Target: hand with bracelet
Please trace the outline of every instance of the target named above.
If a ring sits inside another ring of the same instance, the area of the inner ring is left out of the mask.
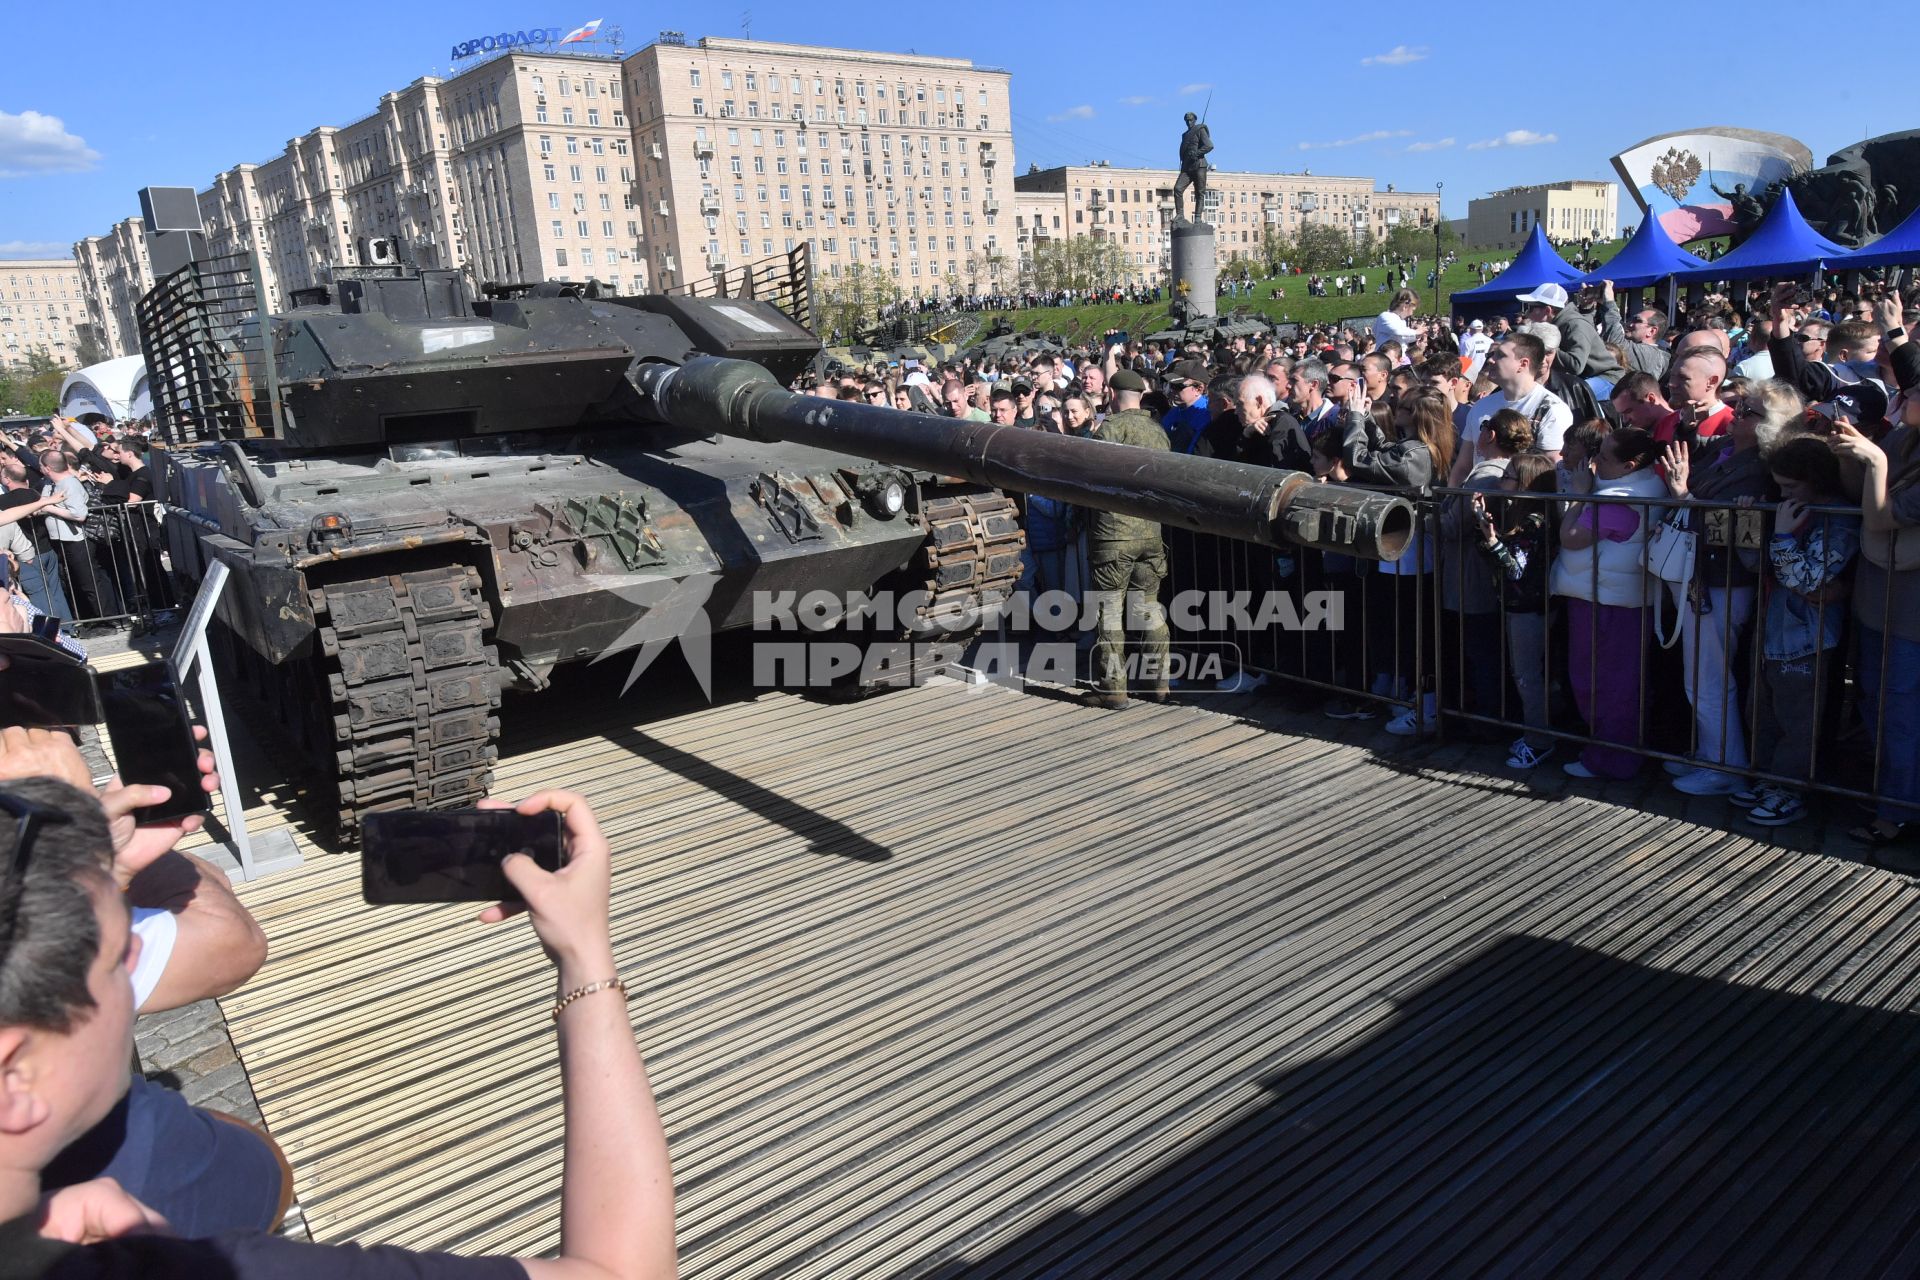
[[[502,864],[503,873],[525,902],[488,906],[478,918],[495,925],[524,910],[557,974],[559,994],[551,1015],[558,1029],[565,1122],[560,1258],[519,1260],[532,1280],[544,1280],[591,1275],[670,1277],[676,1273],[672,1178],[665,1136],[635,1040],[610,943],[609,912],[612,853],[585,798],[567,791],[543,791],[514,804],[483,800],[482,808],[511,808],[525,816],[549,810],[562,815],[568,858],[558,872],[547,872],[524,854],[512,854]]]

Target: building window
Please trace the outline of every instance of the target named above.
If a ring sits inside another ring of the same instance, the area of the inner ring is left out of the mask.
[[[560,197],[558,192],[548,192],[549,209],[558,210],[560,207]]]
[[[588,220],[581,219],[576,222],[576,230],[579,237],[584,239],[589,237],[590,233]]]
[[[692,113],[696,116],[704,116],[706,113],[704,99],[696,97],[692,102]]]
[[[693,67],[690,71],[690,80],[691,86],[696,88],[701,87],[701,70]]]
[[[562,107],[562,122],[570,125],[575,123],[574,112],[572,106]]]
[[[552,154],[552,138],[548,135],[539,135],[539,151],[543,156]]]
[[[550,230],[553,237],[557,239],[564,238],[564,223],[560,220],[556,219],[550,221]]]
[[[731,90],[734,86],[734,80],[732,72],[724,70],[721,74],[721,88]]]
[[[557,249],[555,252],[557,265],[563,267],[568,265],[567,249]]]
[[[591,126],[597,126],[601,124],[600,115],[600,111],[596,108],[590,108],[587,113],[588,118],[587,123]]]
[[[564,141],[566,154],[575,155],[579,154],[578,139],[573,136],[567,136]]]
[[[548,111],[546,106],[543,102],[536,106],[536,123],[549,123]]]
[[[610,220],[603,220],[601,224],[601,233],[604,238],[611,239],[614,235],[614,223]]]

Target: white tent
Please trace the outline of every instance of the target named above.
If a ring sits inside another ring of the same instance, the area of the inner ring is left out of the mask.
[[[86,367],[67,376],[62,385],[60,395],[60,413],[65,416],[84,418],[91,415],[111,420],[124,420],[147,416],[153,411],[144,357],[136,355],[113,359]]]

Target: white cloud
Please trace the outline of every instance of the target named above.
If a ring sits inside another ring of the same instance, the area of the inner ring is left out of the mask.
[[[1304,151],[1308,150],[1340,148],[1394,138],[1411,136],[1412,130],[1378,130],[1348,138],[1326,142],[1300,142],[1297,149]]]
[[[1478,141],[1468,144],[1468,149],[1477,150],[1504,147],[1520,147],[1553,143],[1557,141],[1557,134],[1551,133],[1542,134],[1523,129],[1509,131],[1496,138]]]
[[[18,114],[0,111],[0,177],[16,177],[39,173],[81,172],[95,168],[101,156],[79,137],[70,133],[59,118],[29,110]]]
[[[1410,152],[1427,152],[1454,147],[1456,141],[1452,136],[1443,139],[1417,142],[1407,146],[1406,150]]]
[[[1215,86],[1209,82],[1193,83],[1182,85],[1178,91],[1180,95],[1192,95],[1212,90]]]
[[[1049,123],[1059,123],[1074,120],[1089,120],[1094,118],[1096,110],[1090,105],[1082,104],[1071,107],[1060,113],[1045,117]]]
[[[18,240],[0,242],[0,260],[25,259],[66,258],[72,254],[72,242],[41,242]]]
[[[1429,55],[1429,49],[1425,46],[1411,47],[1404,45],[1397,45],[1385,54],[1368,56],[1361,59],[1361,66],[1401,66],[1426,59]]]
[[[1122,105],[1137,107],[1151,104],[1157,100],[1149,96],[1139,95],[1131,95],[1119,100]]]

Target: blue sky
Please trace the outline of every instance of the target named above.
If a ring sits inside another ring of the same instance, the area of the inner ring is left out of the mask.
[[[1725,7],[1711,27],[1668,4],[1195,6],[1145,5],[751,3],[638,5],[619,0],[520,0],[462,5],[341,0],[325,5],[256,5],[179,20],[181,8],[107,0],[76,16],[48,3],[11,5],[4,31],[10,73],[0,85],[0,258],[54,253],[136,211],[135,191],[146,184],[205,186],[222,167],[275,156],[290,138],[318,124],[343,124],[372,110],[379,94],[424,74],[446,74],[451,44],[498,30],[604,21],[637,49],[663,29],[737,37],[748,14],[754,38],[965,57],[1012,72],[1016,171],[1066,162],[1172,165],[1183,112],[1208,101],[1220,168],[1363,174],[1413,190],[1443,182],[1446,213],[1463,216],[1468,197],[1507,185],[1572,178],[1613,179],[1608,157],[1649,134],[1715,123],[1779,131],[1803,140],[1818,158],[1866,136],[1920,125],[1910,19],[1894,3],[1863,3],[1823,74],[1804,71],[1811,6],[1768,0]],[[1180,30],[1179,14],[1196,14],[1193,32]]]

